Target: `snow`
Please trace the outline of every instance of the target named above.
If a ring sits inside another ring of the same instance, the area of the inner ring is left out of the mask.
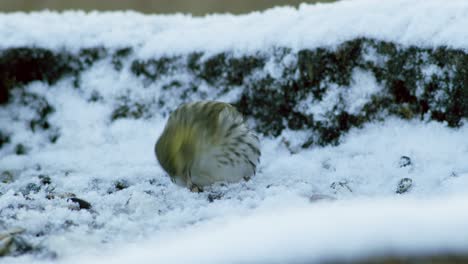
[[[0,225],[24,227],[30,235],[27,239],[59,254],[56,263],[165,263],[312,262],[361,258],[389,253],[398,255],[448,253],[466,253],[468,233],[468,189],[468,126],[452,129],[443,123],[402,120],[391,118],[352,130],[342,138],[338,146],[315,147],[305,150],[298,148],[305,131],[284,131],[278,138],[262,137],[261,164],[257,175],[248,182],[214,186],[203,193],[192,193],[171,183],[154,158],[154,144],[167,119],[166,114],[157,112],[147,118],[110,121],[109,116],[123,94],[135,102],[153,101],[160,97],[162,82],[146,84],[126,70],[115,72],[107,60],[95,64],[82,75],[82,89],[73,89],[72,79],[64,79],[51,86],[37,81],[26,86],[25,90],[43,95],[56,110],[50,117],[51,123],[59,126],[61,135],[56,144],[48,144],[45,135],[26,130],[24,122],[32,114],[30,106],[11,105],[0,108],[0,127],[14,132],[12,142],[28,142],[29,152],[23,156],[14,155],[11,145],[0,149],[0,169],[14,172],[15,182],[0,185]],[[0,15],[0,31],[4,37],[0,47],[33,46],[72,50],[99,45],[112,48],[134,46],[138,57],[204,51],[213,53],[225,50],[246,53],[282,46],[298,49],[325,46],[333,47],[344,41],[359,37],[370,37],[410,45],[433,47],[443,45],[466,49],[468,2],[455,0],[376,1],[356,0],[331,4],[301,5],[299,9],[285,7],[240,16],[218,15],[196,18],[185,15],[147,16],[132,12],[101,13],[72,11],[61,13],[47,11],[29,14],[17,13]],[[331,88],[320,103],[310,108],[311,113],[326,113],[332,102],[342,96],[351,112],[358,111],[372,94],[381,92],[374,76],[356,69],[351,85],[344,92]],[[53,188],[62,194],[70,192],[92,204],[92,210],[69,210],[74,205],[66,199],[47,199],[45,187],[27,197],[14,194],[30,183],[38,183],[40,174],[50,176]],[[48,258],[27,255],[1,259],[7,263],[49,262]],[[410,178],[414,181],[407,194],[395,194],[398,184],[402,178]],[[220,96],[211,94],[211,98],[230,102],[239,96],[239,89]],[[87,100],[94,90],[99,92],[105,100],[91,103]],[[403,167],[398,165],[402,156],[410,157],[411,165]],[[125,182],[129,188],[115,190],[115,181]],[[176,107],[178,98],[167,98],[169,106]],[[282,65],[286,67],[296,58],[285,57]],[[270,63],[265,68],[271,73],[279,72]],[[210,94],[212,88],[205,86],[205,93]],[[426,70],[432,72],[441,71],[435,67]]]
[[[414,45],[431,47],[445,45],[449,47],[466,49],[468,33],[462,27],[468,23],[468,2],[461,0],[444,1],[440,0],[395,0],[391,1],[353,0],[330,4],[302,5],[297,9],[290,7],[274,8],[264,12],[254,12],[246,15],[236,16],[227,14],[221,15],[217,14],[199,18],[181,14],[168,16],[147,16],[133,12],[109,12],[105,13],[73,11],[59,13],[48,11],[32,13],[20,13],[4,14],[0,16],[0,30],[4,37],[0,47],[31,45],[52,48],[76,49],[103,45],[116,48],[124,46],[139,46],[140,55],[144,57],[157,54],[178,54],[195,50],[216,52],[230,50],[243,52],[263,50],[267,47],[282,46],[298,49],[322,46],[334,46],[342,42],[360,36],[398,42],[405,45]]]
[[[378,84],[374,76],[365,71],[354,69],[352,75],[352,81],[350,86],[344,87],[331,83],[328,84],[328,88],[320,101],[313,98],[313,95],[310,95],[299,103],[298,107],[301,112],[314,115],[316,121],[322,120],[323,121],[327,119],[326,114],[332,111],[334,106],[339,104],[341,100],[346,107],[345,109],[340,109],[352,114],[358,114],[367,103],[371,100],[372,96],[377,94],[383,90],[380,84]]]
[[[402,198],[389,200],[381,199],[370,199],[353,201],[327,202],[320,202],[311,205],[305,201],[297,201],[293,204],[283,204],[279,206],[276,200],[258,209],[255,214],[244,217],[234,217],[227,220],[216,221],[189,228],[180,232],[164,234],[145,245],[131,245],[124,249],[127,254],[117,256],[107,253],[97,259],[96,264],[103,261],[113,263],[152,263],[156,260],[162,263],[249,263],[253,261],[261,263],[303,263],[306,259],[310,263],[333,260],[338,255],[345,259],[351,260],[361,256],[363,248],[372,255],[377,256],[396,251],[401,257],[415,253],[453,253],[464,252],[468,243],[466,227],[468,227],[468,211],[459,209],[468,202],[467,196],[425,201]],[[81,260],[68,260],[62,263],[82,263]],[[443,229],[433,229],[443,223]],[[84,259],[87,263],[96,259]]]

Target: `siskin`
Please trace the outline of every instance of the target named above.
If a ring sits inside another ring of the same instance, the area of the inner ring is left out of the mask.
[[[200,192],[203,187],[218,182],[237,182],[243,179],[247,180],[255,174],[256,167],[259,162],[260,153],[258,137],[248,128],[241,115],[231,104],[213,101],[201,101],[181,105],[178,109],[172,112],[162,133],[155,145],[156,156],[161,166],[169,175],[172,181],[179,185],[188,187],[191,191]]]

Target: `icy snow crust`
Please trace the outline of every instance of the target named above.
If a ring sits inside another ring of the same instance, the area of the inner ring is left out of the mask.
[[[226,185],[217,185],[197,195],[172,184],[157,163],[153,151],[154,144],[168,118],[160,112],[144,119],[118,119],[114,123],[109,120],[116,98],[131,91],[130,98],[135,101],[158,97],[162,91],[145,88],[140,79],[126,71],[114,71],[109,61],[99,61],[81,76],[81,89],[71,89],[73,80],[65,79],[52,86],[38,82],[31,83],[25,89],[45,97],[56,110],[51,116],[51,122],[59,127],[61,136],[55,144],[50,144],[41,133],[31,133],[22,121],[31,115],[27,108],[12,104],[0,108],[1,126],[14,131],[15,140],[28,142],[31,149],[26,155],[15,155],[10,147],[0,149],[0,169],[14,173],[15,181],[0,185],[0,225],[5,228],[24,227],[28,241],[45,249],[42,253],[0,259],[6,263],[50,262],[50,251],[58,254],[58,263],[224,263],[255,262],[262,263],[304,261],[347,260],[387,254],[416,255],[444,253],[468,253],[468,127],[449,128],[444,123],[399,120],[391,118],[352,130],[342,138],[338,146],[318,147],[291,150],[295,140],[302,141],[300,131],[286,131],[278,138],[262,137],[262,158],[258,173],[250,182]],[[135,13],[94,13],[68,12],[61,14],[46,12],[27,14],[5,14],[0,16],[0,31],[4,35],[0,47],[33,46],[72,50],[99,45],[110,47],[134,47],[138,57],[187,53],[195,51],[218,52],[227,50],[243,53],[265,50],[272,46],[284,46],[296,49],[335,45],[357,37],[370,37],[408,45],[431,47],[442,45],[467,49],[468,1],[344,1],[334,4],[281,8],[243,16],[217,15],[199,18],[180,15],[168,16],[145,16]],[[353,82],[346,97],[349,112],[359,109],[368,96],[379,91],[373,76],[366,72],[354,71]],[[62,194],[69,192],[91,203],[91,210],[70,210],[75,206],[69,199],[47,199],[47,188],[53,188]],[[24,193],[29,183],[41,184],[39,175],[50,175],[51,183],[37,192]],[[310,108],[311,113],[326,112],[335,91],[331,89],[320,104]],[[395,194],[402,178],[411,178],[413,183],[408,192]],[[104,99],[96,102],[87,101],[92,90],[99,90]],[[239,95],[234,91],[215,99],[229,101]],[[402,156],[410,157],[412,163],[401,165]],[[116,182],[122,182],[125,188],[116,189]]]
[[[329,4],[301,5],[298,10],[285,7],[272,9],[262,13],[258,12],[240,16],[228,15],[212,15],[201,18],[195,18],[187,15],[155,16],[147,16],[132,12],[101,13],[67,12],[62,14],[51,12],[44,12],[29,14],[21,13],[5,14],[0,17],[0,31],[3,37],[0,48],[27,45],[32,45],[49,48],[60,48],[75,49],[98,46],[103,44],[110,47],[134,46],[138,48],[142,57],[159,54],[177,54],[195,51],[206,51],[219,52],[228,50],[243,52],[263,50],[271,46],[282,46],[296,49],[313,48],[321,46],[332,46],[357,37],[365,37],[397,42],[401,44],[428,47],[445,45],[449,47],[466,49],[468,34],[462,25],[468,24],[468,2],[461,0],[444,1],[440,0],[399,0],[389,1],[355,0]]]

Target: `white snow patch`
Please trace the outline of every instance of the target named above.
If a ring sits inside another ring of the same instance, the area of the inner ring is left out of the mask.
[[[346,112],[353,114],[358,114],[362,109],[365,104],[370,102],[371,96],[378,93],[378,92],[382,91],[382,87],[377,82],[375,78],[371,73],[360,70],[354,70],[352,77],[352,83],[349,88],[345,88],[345,92],[343,96],[345,103],[347,107]]]
[[[100,263],[104,262],[119,263],[152,263],[156,260],[161,263],[293,263],[299,262],[318,263],[325,261],[359,259],[365,254],[369,256],[380,256],[391,253],[400,256],[442,253],[451,254],[464,253],[468,244],[468,210],[459,210],[467,205],[468,199],[466,195],[426,200],[397,198],[389,199],[369,199],[329,202],[318,202],[311,204],[306,201],[294,201],[286,205],[268,205],[258,209],[255,213],[245,216],[209,222],[182,230],[165,233],[148,241],[132,245],[125,245],[122,249],[99,253],[99,258],[68,259],[59,263]]]
[[[61,13],[48,11],[28,13],[12,13],[0,15],[0,31],[4,37],[0,48],[17,46],[32,45],[56,49],[63,47],[76,50],[82,47],[106,46],[117,48],[128,46],[139,47],[138,52],[143,58],[160,54],[177,54],[197,51],[218,52],[228,50],[244,53],[257,51],[276,46],[290,47],[294,49],[312,48],[322,46],[335,46],[344,41],[360,36],[396,42],[406,45],[414,45],[432,47],[444,45],[454,48],[468,48],[466,41],[468,34],[463,28],[468,22],[468,2],[461,0],[417,0],[413,1],[399,0],[384,1],[362,0],[342,1],[331,4],[302,5],[297,9],[289,7],[273,8],[266,11],[237,16],[229,15],[213,15],[197,18],[186,15],[144,15],[133,12],[96,12],[68,11]]]

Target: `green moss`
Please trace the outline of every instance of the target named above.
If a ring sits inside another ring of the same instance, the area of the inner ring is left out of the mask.
[[[203,53],[199,52],[195,52],[190,54],[187,56],[187,67],[189,70],[191,72],[195,74],[200,72],[201,70],[201,63],[200,61],[203,55]]]
[[[103,47],[92,47],[94,48],[89,48],[81,49],[78,55],[78,57],[84,67],[88,67],[92,65],[95,62],[107,56],[107,49]]]
[[[123,67],[123,60],[127,58],[133,52],[132,48],[128,47],[124,48],[122,48],[115,51],[112,56],[112,60],[111,61],[114,66],[114,69],[118,71],[120,71]]]
[[[402,47],[393,43],[364,39],[358,39],[344,43],[335,49],[320,48],[313,50],[302,50],[297,53],[297,66],[298,78],[295,78],[285,70],[280,80],[268,76],[249,84],[238,104],[243,109],[243,113],[257,119],[257,131],[275,136],[279,135],[284,128],[295,129],[311,128],[311,138],[304,143],[305,148],[313,144],[325,145],[338,143],[341,135],[354,127],[360,127],[366,122],[383,119],[386,114],[395,115],[405,119],[422,118],[426,113],[430,113],[431,118],[440,121],[447,121],[450,126],[456,127],[461,125],[461,118],[468,117],[468,105],[467,65],[463,52],[441,48],[434,51],[416,47]],[[313,116],[308,116],[294,110],[299,102],[311,94],[316,101],[322,100],[330,84],[345,88],[351,84],[352,74],[355,68],[373,73],[378,83],[384,87],[384,91],[371,99],[358,114],[351,114],[344,111],[344,102],[338,102],[326,116],[326,121],[315,122]],[[433,64],[443,68],[442,77],[438,72],[429,77],[423,70]],[[364,58],[367,48],[372,48],[381,60],[372,61]],[[417,95],[417,90],[422,91],[421,95]]]
[[[156,59],[150,59],[146,61],[140,60],[134,60],[131,66],[131,71],[137,76],[143,76],[153,81],[157,80],[157,79],[175,69],[176,65],[175,64],[178,58],[176,57],[163,57]]]
[[[155,104],[164,114],[172,108],[166,104],[167,98],[174,97],[182,103],[193,99],[216,98],[234,88],[242,87],[243,91],[237,102],[233,102],[242,113],[256,121],[256,130],[266,135],[277,136],[285,129],[310,130],[310,136],[302,146],[338,144],[341,136],[352,128],[359,127],[374,120],[382,120],[389,114],[405,119],[426,118],[447,123],[450,127],[459,127],[468,116],[468,55],[465,51],[443,47],[433,49],[400,45],[390,42],[364,38],[357,38],[332,48],[324,47],[295,51],[287,47],[275,47],[268,50],[241,56],[235,55],[231,52],[221,52],[208,57],[205,53],[195,52],[187,55],[130,60],[132,49],[127,47],[111,52],[102,47],[84,49],[74,55],[64,51],[56,52],[34,48],[23,48],[4,50],[0,55],[0,102],[8,100],[9,90],[36,80],[52,83],[65,76],[75,76],[76,87],[80,87],[80,73],[98,60],[110,57],[115,70],[122,70],[124,61],[131,63],[130,71],[137,76],[142,76],[145,82],[151,81],[162,87],[160,97],[155,100]],[[353,83],[353,74],[356,70],[368,72],[374,75],[378,85],[384,89],[379,94],[374,94],[359,112],[349,113],[342,97],[327,107],[332,110],[319,118],[307,112],[308,107],[304,103],[319,103],[331,88],[343,89],[343,94]],[[44,99],[32,97],[29,104],[38,114],[30,122],[31,130],[60,131],[47,121],[54,110]],[[144,118],[150,116],[150,105],[119,99],[110,119],[129,118]],[[199,89],[200,85],[210,85],[212,94]],[[98,101],[102,99],[97,90],[89,101]],[[58,139],[51,132],[51,142]]]
[[[52,183],[50,176],[41,174],[42,175],[38,175],[39,180],[40,178],[40,183],[43,185],[48,185]]]
[[[326,88],[320,83],[324,81],[344,86],[348,86],[350,84],[351,76],[353,69],[360,65],[361,61],[362,40],[354,40],[356,41],[347,42],[340,46],[334,51],[322,48],[319,48],[315,50],[302,50],[298,52],[298,63],[297,67],[300,74],[300,86],[311,89],[310,90],[316,99],[321,100]]]
[[[246,77],[250,75],[255,69],[263,68],[265,61],[263,57],[259,55],[236,57],[229,53],[221,53],[210,57],[202,61],[203,53],[193,53],[188,56],[187,61],[187,67],[189,71],[195,75],[195,77],[205,81],[209,84],[215,86],[235,86],[242,85]]]
[[[15,154],[18,155],[23,155],[27,154],[27,148],[22,144],[20,143],[15,146]]]
[[[140,104],[136,104],[132,106],[127,105],[123,105],[116,108],[113,112],[111,116],[111,120],[114,121],[118,119],[125,118],[140,118],[143,114],[143,108]]]
[[[284,91],[285,87],[278,83],[271,77],[268,76],[249,85],[251,85],[250,89],[245,90],[239,101],[234,105],[245,115],[254,117],[257,122],[257,130],[267,135],[278,136],[286,126],[284,120],[287,119],[293,106],[292,102],[289,102],[288,96],[285,96]]]
[[[104,100],[103,96],[97,91],[95,90],[94,89],[91,93],[90,97],[88,98],[88,102],[96,102]]]
[[[27,185],[20,189],[20,191],[24,196],[28,195],[32,193],[37,193],[41,190],[41,186],[35,183],[28,183]]]
[[[61,136],[60,131],[60,130],[56,128],[52,130],[48,135],[49,142],[54,144],[54,143],[58,142],[57,141],[60,137]]]
[[[228,72],[224,71],[227,69],[226,55],[224,52],[219,54],[211,57],[205,61],[201,64],[200,72],[197,73],[198,77],[204,80],[209,84],[213,85],[217,85],[219,81],[225,78],[224,74]]]
[[[31,131],[35,132],[40,129],[41,130],[47,130],[51,128],[51,126],[48,119],[51,114],[55,112],[55,110],[44,97],[33,93],[24,92],[20,94],[20,102],[23,106],[31,108],[36,115],[29,121],[29,127]]]
[[[30,119],[26,121],[29,128],[33,133],[40,132],[45,132],[47,137],[51,143],[55,143],[60,136],[60,129],[54,125],[50,123],[49,119],[51,115],[55,112],[55,108],[45,99],[45,97],[37,94],[24,91],[22,91],[18,96],[17,102],[26,108],[29,108],[33,115]]]
[[[324,80],[327,70],[330,74],[331,69],[327,69],[327,65],[326,61],[329,56],[327,51],[323,49],[319,49],[315,51],[307,50],[303,50],[299,51],[298,56],[298,65],[297,65],[300,76],[298,83],[300,87],[306,87],[317,100],[321,100],[327,88],[321,85],[321,81]]]
[[[130,185],[128,181],[124,179],[120,180],[119,180],[115,182],[114,183],[114,187],[116,191],[118,191],[122,190],[127,189]]]
[[[118,98],[118,103],[111,115],[111,121],[113,121],[124,118],[129,118],[138,119],[144,117],[146,117],[145,118],[150,116],[149,110],[147,105],[138,102],[134,102],[129,99],[128,96],[120,96],[122,97]]]
[[[448,126],[457,127],[462,125],[461,120],[462,117],[468,117],[468,54],[460,54],[455,61],[455,71],[453,81],[453,86],[448,92],[450,100],[448,100],[446,110]]]
[[[169,82],[171,83],[166,84],[161,87],[163,91],[177,89],[181,88],[183,86],[181,82],[176,80],[174,81]]]
[[[76,61],[66,53],[60,52],[56,53],[42,48],[35,48],[21,47],[4,50],[0,53],[0,104],[8,102],[10,90],[20,85],[23,85],[37,80],[46,82],[50,84],[54,83],[65,75],[71,74],[75,69],[76,65]]]
[[[5,132],[1,130],[0,131],[0,149],[5,145],[9,143],[10,143],[11,137],[10,139],[10,135]]]
[[[110,194],[126,189],[130,187],[130,183],[125,179],[122,179],[115,181],[109,189],[108,187],[107,193]]]
[[[227,60],[226,65],[224,72],[226,73],[226,77],[227,84],[236,86],[237,85],[242,85],[246,77],[250,75],[254,70],[264,68],[265,61],[263,57],[249,56],[244,56],[239,58],[232,57]]]

